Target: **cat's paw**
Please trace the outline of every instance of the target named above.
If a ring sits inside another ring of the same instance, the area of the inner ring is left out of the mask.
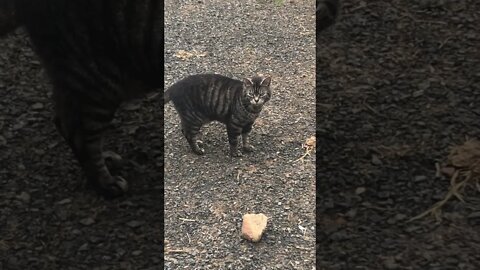
[[[236,150],[232,150],[230,151],[230,155],[233,157],[242,157],[243,155],[238,149]]]
[[[122,157],[118,154],[112,151],[105,151],[102,153],[102,157],[106,160],[112,161],[115,162],[120,162],[122,161]]]
[[[243,146],[243,150],[248,153],[254,152],[255,151],[255,147],[249,144]]]
[[[203,142],[199,140],[194,141],[196,142],[190,143],[190,147],[194,154],[195,153],[197,155],[204,155],[205,153],[205,151],[203,147]]]
[[[105,151],[101,154],[104,159],[107,166],[110,170],[117,171],[124,167],[126,163],[126,160],[123,160],[121,156],[116,153],[112,151]]]
[[[96,182],[91,182],[101,195],[108,199],[112,199],[123,195],[128,191],[128,182],[123,178],[119,176],[115,176],[107,178],[101,179],[100,179]]]
[[[204,155],[205,153],[205,152],[204,148],[198,147],[194,147],[196,148],[192,148],[192,150],[195,154],[200,155]]]

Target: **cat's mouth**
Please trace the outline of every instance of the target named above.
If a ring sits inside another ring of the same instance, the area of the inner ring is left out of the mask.
[[[263,107],[263,104],[250,104],[249,108],[252,112],[257,113],[261,111]]]

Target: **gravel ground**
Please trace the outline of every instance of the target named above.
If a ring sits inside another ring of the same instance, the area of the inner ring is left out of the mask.
[[[288,2],[279,6],[270,1],[179,1],[167,0],[165,8],[165,52],[165,81],[167,87],[183,77],[193,74],[211,72],[239,78],[257,73],[272,75],[273,97],[253,127],[252,142],[258,151],[240,158],[229,158],[226,130],[221,124],[213,123],[203,128],[203,140],[206,144],[206,155],[199,157],[191,153],[186,142],[179,129],[179,118],[170,103],[165,108],[165,209],[166,269],[314,269],[315,222],[315,157],[309,156],[303,161],[293,162],[303,155],[302,143],[315,133],[314,111],[315,51],[314,4],[303,1]],[[266,214],[270,219],[267,231],[260,243],[253,244],[241,239],[240,232],[242,214],[254,212]]]
[[[435,177],[435,163],[445,160],[451,146],[464,143],[466,137],[478,138],[480,134],[480,60],[479,45],[480,3],[474,0],[458,1],[367,1],[354,0],[345,2],[337,25],[319,37],[317,56],[317,138],[318,142],[317,159],[318,196],[317,205],[317,256],[320,269],[480,269],[480,204],[478,193],[470,192],[464,204],[454,200],[443,209],[443,220],[437,223],[431,216],[408,223],[408,219],[421,213],[445,196],[449,186],[449,178]]]

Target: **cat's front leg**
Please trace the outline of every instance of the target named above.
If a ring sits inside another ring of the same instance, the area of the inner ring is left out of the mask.
[[[250,144],[249,139],[250,131],[251,133],[253,123],[251,124],[249,124],[243,128],[242,132],[242,136],[243,150],[246,152],[252,152],[255,150],[255,146],[254,148],[253,145]]]
[[[103,132],[108,127],[113,110],[103,109],[96,108],[96,113],[86,113],[88,105],[84,104],[80,104],[77,106],[65,106],[71,103],[70,99],[63,97],[63,99],[57,98],[55,123],[57,128],[69,144],[82,167],[90,183],[102,193],[108,197],[116,197],[125,193],[128,189],[128,183],[121,176],[112,176],[105,163],[105,155],[102,150]],[[118,155],[109,154],[114,159],[119,159]]]
[[[230,149],[230,155],[233,157],[240,157],[243,155],[242,154],[239,150],[239,140],[238,140],[242,132],[242,128],[234,124],[228,124],[227,127],[227,131]]]

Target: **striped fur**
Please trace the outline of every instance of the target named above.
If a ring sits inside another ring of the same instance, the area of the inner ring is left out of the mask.
[[[270,83],[271,77],[261,77],[245,78],[243,82],[220,75],[214,74],[203,74],[190,76],[179,81],[170,87],[164,94],[164,103],[172,102],[181,119],[181,126],[182,132],[186,138],[193,152],[199,155],[203,155],[204,151],[199,140],[200,130],[202,126],[212,121],[217,121],[226,124],[227,131],[230,147],[230,154],[235,157],[241,156],[238,139],[241,134],[242,138],[243,150],[249,153],[255,149],[249,142],[248,138],[255,120],[259,115],[265,103],[269,101],[271,97]]]
[[[106,195],[115,196],[123,194],[127,189],[127,182],[120,177],[111,175],[105,164],[102,146],[103,132],[109,125],[119,105],[134,98],[141,97],[154,90],[163,87],[163,1],[156,0],[15,0],[15,21],[26,28],[34,47],[50,77],[54,87],[54,97],[56,114],[55,123],[59,131],[69,144],[82,167],[88,179]]]

